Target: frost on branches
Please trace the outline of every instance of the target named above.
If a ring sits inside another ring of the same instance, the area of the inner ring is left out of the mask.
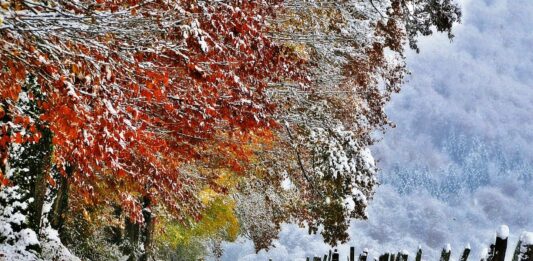
[[[288,81],[272,84],[268,92],[270,99],[278,105],[276,117],[284,126],[277,133],[278,150],[262,157],[271,163],[267,170],[270,175],[279,181],[289,178],[296,188],[293,192],[302,201],[291,201],[286,209],[289,220],[299,222],[309,227],[310,232],[320,232],[328,243],[335,245],[348,239],[346,231],[350,218],[366,218],[365,211],[377,183],[375,175],[376,170],[368,147],[373,144],[372,132],[383,131],[392,124],[385,113],[384,109],[392,94],[400,90],[408,71],[405,66],[404,47],[408,41],[415,49],[417,34],[428,35],[434,26],[439,31],[447,31],[451,37],[451,26],[460,19],[460,9],[451,1],[417,1],[403,0],[381,1],[354,1],[288,0],[273,21],[273,39],[283,44],[293,54],[304,62],[303,70],[305,77],[300,82]]]
[[[451,27],[460,18],[460,11],[452,1],[408,0],[374,1],[233,0],[221,1],[171,0],[66,1],[1,0],[0,5],[0,185],[1,198],[0,243],[3,251],[50,259],[66,255],[64,244],[80,255],[109,259],[110,248],[131,260],[148,260],[158,255],[158,249],[179,245],[160,241],[165,237],[158,224],[181,224],[178,234],[212,214],[203,195],[214,194],[213,198],[233,198],[237,204],[226,217],[239,217],[243,234],[253,239],[258,249],[268,248],[283,222],[296,222],[316,232],[320,229],[327,242],[333,244],[347,239],[346,228],[350,218],[366,218],[365,211],[376,184],[376,167],[368,148],[373,143],[372,132],[385,130],[390,124],[383,107],[400,88],[406,72],[402,47],[408,42],[416,49],[416,35],[428,35],[432,28],[450,33]]]

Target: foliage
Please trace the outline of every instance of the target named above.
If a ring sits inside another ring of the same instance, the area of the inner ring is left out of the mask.
[[[23,233],[32,235],[30,243],[21,248],[37,256],[48,256],[44,238],[57,230],[62,241],[81,257],[100,259],[122,258],[148,260],[156,256],[175,256],[187,248],[189,258],[211,248],[219,256],[221,240],[234,240],[240,235],[253,239],[257,250],[269,248],[284,221],[308,226],[311,233],[320,231],[329,244],[348,240],[346,231],[350,218],[366,218],[365,211],[375,189],[377,168],[368,147],[373,144],[372,133],[392,126],[383,109],[393,94],[399,91],[406,75],[404,45],[417,49],[416,36],[430,34],[434,28],[451,34],[452,25],[460,19],[460,10],[451,0],[331,1],[313,0],[232,0],[226,1],[162,0],[76,1],[9,0],[0,2],[0,171],[1,211],[20,219],[0,222],[9,224],[12,231],[0,231],[0,245],[18,245],[11,237]],[[41,218],[47,219],[44,232]],[[26,168],[33,178],[26,179]],[[111,250],[123,253],[106,255]]]

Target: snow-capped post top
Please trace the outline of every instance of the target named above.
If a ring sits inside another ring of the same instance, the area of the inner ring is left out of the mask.
[[[533,232],[529,232],[525,231],[521,234],[520,238],[520,242],[521,240],[522,245],[531,246],[533,245]]]
[[[501,239],[507,239],[509,236],[509,227],[506,225],[502,225],[498,228],[497,233],[497,237]]]
[[[450,253],[451,251],[451,245],[449,244],[447,244],[444,249],[446,253]]]

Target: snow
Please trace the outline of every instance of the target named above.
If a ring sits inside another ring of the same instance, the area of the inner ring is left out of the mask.
[[[286,177],[281,183],[281,187],[285,190],[290,190],[294,188],[294,185],[290,179],[291,178]]]
[[[487,249],[486,247],[482,249],[480,253],[480,259],[485,260],[486,260],[486,259],[488,256],[488,247]]]
[[[450,244],[446,244],[445,249],[444,247],[445,252],[450,253],[451,251],[451,245]]]
[[[533,245],[533,232],[523,232],[520,237],[520,241],[522,242],[522,245]]]
[[[63,82],[65,83],[68,90],[67,94],[75,99],[79,99],[79,97],[76,93],[75,88],[74,90],[74,85],[70,82],[68,81]]]
[[[6,239],[3,244],[0,244],[0,260],[4,260],[8,261],[15,260],[25,261],[56,260],[60,260],[79,261],[80,259],[70,253],[70,252],[60,241],[58,232],[50,227],[47,217],[49,211],[50,211],[53,200],[45,203],[43,207],[43,215],[41,221],[43,225],[39,235],[31,229],[27,228],[17,231],[13,230],[12,224],[19,225],[27,221],[27,217],[19,211],[28,208],[28,202],[33,200],[28,198],[27,202],[21,201],[24,192],[17,186],[3,187],[0,190],[0,199],[8,204],[0,205],[0,236]],[[38,254],[27,248],[33,245],[40,245],[42,252]],[[49,189],[46,193],[50,193]]]
[[[365,163],[366,168],[371,169],[375,168],[375,161],[369,148],[364,148],[361,152],[361,156]]]
[[[110,101],[106,99],[103,99],[103,102],[106,107],[110,113],[114,116],[118,115],[118,113],[115,109]]]
[[[205,53],[206,53],[210,50],[209,49],[208,45],[203,37],[200,37],[198,42],[202,51]]]
[[[503,239],[507,239],[509,236],[509,227],[506,225],[502,225],[498,228],[497,233],[497,237]]]

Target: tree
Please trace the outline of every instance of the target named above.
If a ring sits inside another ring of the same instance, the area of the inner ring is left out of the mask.
[[[403,47],[407,42],[417,50],[416,36],[430,34],[433,27],[451,35],[452,25],[460,20],[460,10],[451,0],[333,1],[274,0],[262,1],[249,0],[207,1],[185,0],[51,1],[9,0],[0,4],[0,176],[3,211],[18,210],[22,216],[14,233],[28,232],[36,238],[28,247],[39,250],[39,236],[43,227],[41,209],[52,208],[44,219],[68,242],[64,226],[76,226],[90,234],[102,228],[90,221],[90,215],[107,212],[108,219],[124,223],[125,229],[110,228],[109,236],[118,242],[129,241],[131,247],[122,248],[133,259],[149,259],[154,249],[154,232],[160,215],[165,215],[165,223],[176,225],[204,224],[210,239],[219,239],[219,229],[210,230],[209,215],[214,203],[202,202],[200,194],[213,190],[218,197],[236,204],[225,218],[239,218],[241,233],[253,239],[257,250],[269,247],[283,222],[296,222],[316,232],[320,229],[329,244],[346,241],[349,218],[366,218],[365,210],[374,192],[377,168],[368,148],[374,141],[371,134],[391,126],[384,109],[392,94],[399,91],[407,73]],[[234,178],[232,185],[219,184],[218,179],[226,175]],[[27,183],[23,171],[27,165],[35,178]],[[24,205],[31,198],[35,213],[29,213]],[[1,231],[0,243],[8,242],[5,231]],[[53,195],[56,199],[47,206],[45,198]],[[49,194],[43,193],[47,180]]]
[[[59,1],[4,1],[1,8],[2,24],[0,30],[0,96],[2,100],[2,172],[13,159],[7,153],[11,145],[34,137],[31,133],[12,128],[15,120],[24,116],[18,105],[22,86],[27,82],[29,76],[34,77],[38,90],[46,96],[38,105],[43,114],[38,118],[52,134],[53,156],[51,163],[69,184],[68,189],[92,204],[104,197],[96,194],[100,182],[108,182],[107,189],[124,188],[118,191],[122,207],[133,222],[143,222],[147,216],[141,211],[161,203],[180,220],[190,217],[199,218],[203,205],[196,195],[200,187],[199,182],[209,184],[209,177],[197,177],[192,173],[187,175],[186,164],[205,161],[210,155],[204,153],[205,148],[215,143],[222,147],[232,147],[232,136],[273,125],[271,114],[274,106],[267,101],[264,91],[268,83],[282,78],[293,77],[292,67],[293,61],[286,58],[282,48],[273,45],[266,36],[265,18],[272,12],[275,1],[262,4],[252,1],[204,2],[186,1],[79,1],[74,3]],[[218,163],[229,168],[236,167],[236,160],[229,159]],[[230,139],[219,139],[223,135],[228,135]],[[143,205],[141,199],[151,203]],[[3,182],[8,183],[1,172]]]
[[[375,176],[377,169],[368,147],[374,143],[372,134],[377,131],[385,131],[387,127],[394,126],[388,119],[384,109],[392,94],[399,91],[408,72],[405,66],[404,46],[407,41],[415,50],[417,34],[429,35],[434,25],[438,31],[447,31],[452,38],[451,26],[459,21],[461,13],[456,4],[449,1],[304,1],[294,0],[285,2],[285,7],[273,20],[272,38],[281,43],[296,56],[304,61],[305,81],[286,81],[272,85],[268,92],[277,107],[277,120],[284,126],[276,132],[277,143],[274,150],[259,152],[264,161],[268,161],[267,167],[263,167],[272,181],[264,181],[271,185],[260,186],[279,186],[279,180],[288,179],[296,185],[292,193],[302,200],[285,202],[286,218],[277,222],[297,222],[307,225],[312,233],[320,230],[326,241],[332,245],[348,240],[347,230],[350,218],[366,218],[366,208],[373,195],[377,180]],[[265,247],[261,242],[255,242],[257,250]]]

